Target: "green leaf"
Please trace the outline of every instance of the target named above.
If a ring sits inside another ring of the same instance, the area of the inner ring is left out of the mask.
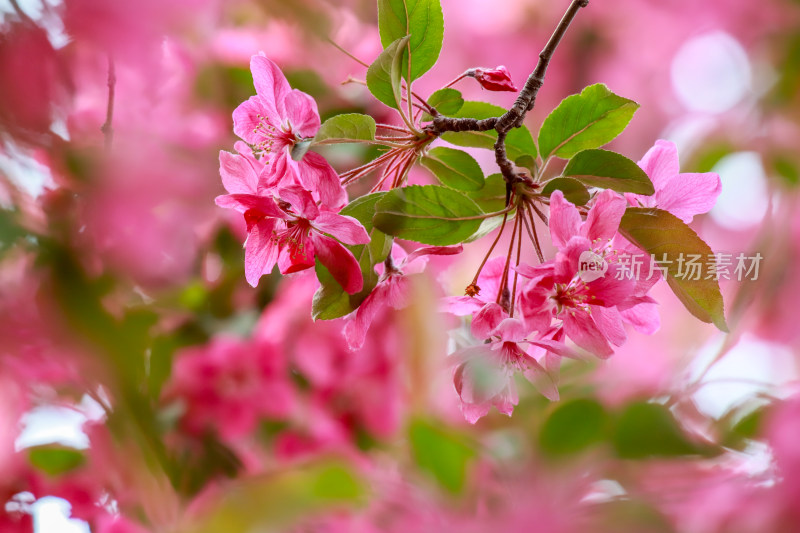
[[[374,227],[372,222],[376,204],[387,192],[379,192],[359,197],[339,211],[341,215],[350,216],[358,220],[365,228],[371,239],[368,244],[347,246],[358,262],[362,273],[364,283],[362,291],[352,295],[348,294],[319,262],[316,266],[317,275],[321,285],[314,296],[312,304],[312,317],[316,320],[330,320],[344,316],[356,310],[376,285],[379,279],[374,268],[377,264],[385,260],[391,250],[393,239]]]
[[[427,100],[428,104],[435,108],[440,114],[449,116],[458,112],[464,104],[464,100],[461,94],[458,90],[450,88],[443,88],[434,92]],[[423,113],[422,120],[429,121],[434,118],[427,113]]]
[[[664,405],[641,402],[637,402],[627,406],[618,418],[612,439],[614,447],[618,456],[628,459],[640,459],[652,457],[665,457],[691,455],[708,455],[713,451],[709,448],[697,445],[688,439],[668,408]]]
[[[467,475],[467,469],[471,460],[475,455],[475,451],[468,443],[466,438],[453,431],[446,429],[442,424],[417,419],[412,422],[409,429],[409,440],[413,458],[420,469],[429,473],[446,489],[452,493],[458,493],[463,490]]]
[[[529,170],[532,176],[535,176],[537,171],[538,166],[536,162],[536,158],[532,156],[528,155],[524,155],[518,158],[513,162],[517,166]]]
[[[378,19],[380,36],[382,45],[386,48],[395,41],[406,36],[410,36],[408,44],[411,54],[411,81],[416,80],[436,63],[441,50],[444,32],[444,25],[442,9],[439,0],[378,0]],[[408,79],[408,57],[403,57],[401,71],[404,78]]]
[[[509,131],[506,138],[507,155],[512,161],[525,155],[536,156],[537,150],[532,136],[527,127],[523,126]],[[459,146],[483,148],[493,150],[498,134],[493,130],[481,132],[447,132],[441,136],[446,141]],[[458,112],[452,116],[456,118],[471,118],[482,119],[501,116],[507,111],[503,108],[489,103],[477,101],[466,101]]]
[[[611,151],[599,149],[588,149],[578,153],[569,161],[563,172],[563,176],[573,178],[589,186],[610,189],[623,193],[627,192],[646,195],[651,195],[656,192],[647,174],[633,161],[620,154]]]
[[[543,451],[552,455],[560,455],[577,453],[604,438],[608,422],[608,417],[603,406],[593,399],[577,399],[559,405],[552,413],[542,426],[539,437],[539,444]]]
[[[640,105],[635,102],[616,95],[603,84],[595,84],[584,89],[580,94],[572,95],[563,100],[559,105],[543,122],[538,139],[540,152],[543,158],[553,155],[566,159],[570,158],[581,150],[599,147],[611,141],[623,131]]]
[[[467,196],[471,198],[480,208],[485,213],[499,212],[505,208],[506,194],[506,184],[502,174],[496,173],[488,176],[484,181],[484,185],[480,190],[474,191],[467,191]]]
[[[445,187],[431,185],[419,186],[415,185],[390,190],[376,205],[376,212],[373,220],[374,226],[387,234],[421,243],[442,246],[461,243],[475,232],[480,225],[483,214],[477,204],[462,193]]]
[[[558,177],[547,182],[542,190],[541,194],[549,197],[555,190],[561,190],[566,199],[577,206],[585,205],[590,200],[590,195],[586,187],[580,182],[572,178]]]
[[[691,314],[706,323],[713,323],[722,331],[728,331],[724,315],[724,305],[718,282],[712,279],[705,279],[706,273],[704,268],[698,280],[690,279],[680,271],[679,257],[686,261],[692,256],[700,255],[702,263],[713,260],[713,253],[708,245],[687,225],[669,212],[653,208],[628,208],[623,216],[619,230],[621,234],[634,244],[660,261],[663,260],[667,271],[666,279],[671,289]]]
[[[398,39],[385,48],[368,69],[366,77],[367,86],[371,93],[380,101],[390,107],[400,109],[401,96],[400,89],[401,59],[406,54],[405,47],[410,37],[406,36]]]
[[[33,447],[28,450],[28,457],[31,465],[41,471],[51,476],[56,476],[68,472],[77,468],[84,464],[85,460],[84,454],[79,450],[58,445],[44,445],[42,446]]]
[[[437,177],[441,183],[452,188],[467,191],[476,191],[482,189],[484,185],[484,175],[478,162],[470,155],[463,151],[446,147],[435,147],[430,150],[421,159],[421,163]]]
[[[313,140],[314,145],[325,141],[332,142],[336,141],[341,142],[345,142],[370,141],[375,139],[376,127],[375,121],[371,116],[357,113],[349,113],[337,115],[325,121],[321,126]]]

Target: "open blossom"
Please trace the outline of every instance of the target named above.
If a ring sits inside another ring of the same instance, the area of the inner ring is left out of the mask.
[[[485,306],[480,313],[484,319],[472,321],[472,332],[475,337],[487,342],[460,350],[453,355],[457,364],[454,374],[454,385],[461,400],[461,410],[468,422],[473,423],[487,414],[492,404],[502,413],[510,416],[519,399],[513,378],[518,371],[533,384],[541,387],[541,392],[550,399],[558,399],[558,392],[546,370],[529,351],[531,344],[537,352],[544,352],[548,347],[535,340],[528,340],[532,333],[522,320],[508,317],[507,313],[497,304],[492,303]]]
[[[261,171],[262,187],[267,188],[289,186],[297,184],[317,195],[320,202],[332,208],[342,207],[347,202],[347,196],[335,171],[322,156],[313,152],[308,152],[297,162],[292,157],[292,150],[300,140],[313,138],[320,126],[320,119],[315,101],[308,94],[292,88],[277,65],[263,55],[254,55],[251,59],[251,69],[257,94],[241,104],[233,113],[234,132],[262,153],[269,163]]]
[[[677,147],[672,141],[658,140],[654,145],[637,164],[649,175],[656,192],[651,196],[627,193],[626,197],[632,206],[655,207],[668,211],[685,222],[690,223],[695,215],[708,212],[714,205],[721,191],[721,183],[718,173],[680,173]]]
[[[560,190],[551,195],[550,223],[551,237],[559,250],[554,260],[537,267],[519,267],[520,273],[531,278],[524,289],[521,303],[526,319],[540,330],[548,326],[553,318],[560,319],[565,334],[579,346],[601,357],[613,355],[613,346],[621,346],[627,339],[620,308],[629,309],[639,304],[649,304],[653,301],[646,297],[646,291],[652,283],[643,285],[620,270],[622,266],[615,261],[616,255],[613,245],[620,221],[625,209],[625,200],[611,191],[605,191],[597,197],[584,223],[575,206],[564,199]],[[594,280],[581,275],[581,263],[587,257],[604,262],[608,270]],[[643,329],[652,329],[652,325],[644,324]],[[645,321],[649,314],[638,317]]]
[[[243,213],[247,227],[248,237],[246,242],[245,269],[246,280],[255,287],[261,276],[271,272],[276,263],[283,275],[314,267],[316,258],[326,267],[337,282],[349,293],[359,292],[364,285],[359,265],[352,253],[341,244],[366,244],[371,239],[364,228],[356,219],[327,211],[322,211],[309,192],[297,186],[277,190],[279,198],[243,193],[236,193],[217,197],[216,202],[220,207],[232,208]]]
[[[508,70],[504,65],[493,68],[475,68],[467,71],[467,75],[476,79],[483,88],[492,91],[514,91],[518,90],[515,86]]]
[[[448,255],[459,254],[462,250],[462,246],[428,247],[422,247],[408,254],[398,245],[394,244],[390,256],[386,262],[376,266],[376,270],[380,277],[376,286],[352,314],[344,329],[344,334],[349,346],[353,350],[360,348],[364,343],[365,338],[371,324],[381,309],[388,307],[395,309],[401,309],[407,306],[410,293],[409,280],[407,276],[423,272],[429,255]]]

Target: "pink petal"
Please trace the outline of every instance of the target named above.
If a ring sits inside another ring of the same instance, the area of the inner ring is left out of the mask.
[[[277,260],[279,247],[273,238],[273,231],[278,221],[266,217],[253,225],[250,229],[245,245],[245,278],[251,286],[256,287],[261,276],[270,273],[274,267]]]
[[[603,307],[594,305],[590,307],[592,313],[592,317],[598,329],[608,341],[617,346],[623,345],[627,341],[627,336],[620,313],[615,307]]]
[[[278,189],[278,196],[283,200],[291,204],[292,211],[300,217],[309,220],[315,220],[320,214],[319,210],[311,194],[307,190],[295,185]]]
[[[471,326],[471,330],[474,337],[481,340],[490,338],[494,330],[508,315],[501,306],[495,303],[488,303],[474,316]]]
[[[529,341],[531,345],[544,349],[559,356],[575,359],[583,359],[579,353],[572,349],[562,342],[548,339],[537,339]]]
[[[315,152],[308,152],[297,165],[298,180],[309,190],[318,194],[322,204],[336,211],[347,203],[347,195],[341,184],[339,176],[324,157]]]
[[[291,218],[285,212],[280,209],[271,197],[260,196],[251,194],[230,194],[216,197],[214,202],[219,206],[225,208],[231,208],[243,213],[251,210],[256,211],[265,216],[273,218],[286,219]]]
[[[463,246],[459,244],[454,246],[438,246],[422,247],[415,250],[407,256],[403,264],[404,266],[422,257],[430,255],[453,255],[460,254],[463,250]]]
[[[676,145],[672,142],[664,140],[658,140],[655,144],[637,164],[648,174],[656,190],[657,190],[671,178],[679,173],[679,159]]]
[[[578,235],[580,226],[582,221],[579,213],[576,207],[565,199],[561,191],[557,190],[552,193],[550,200],[550,215],[549,222],[551,237],[554,245],[559,248],[564,247],[571,237]]]
[[[690,223],[695,215],[708,212],[716,203],[717,199],[721,192],[721,181],[719,175],[715,173],[685,173],[676,175],[661,189],[656,191],[655,195],[658,208],[668,211],[685,222]]]
[[[302,233],[299,241],[294,241],[284,242],[278,258],[278,263],[279,271],[283,274],[289,274],[302,271],[311,268],[315,266],[315,248],[313,240],[309,238],[308,232],[311,230],[307,230],[307,232]]]
[[[349,245],[365,244],[370,242],[370,238],[364,227],[354,218],[327,212],[321,212],[314,220],[313,225],[317,230],[330,235],[342,242]]]
[[[219,157],[220,167],[220,173],[224,187],[230,193],[257,194],[258,173],[254,167],[254,162],[249,161],[245,156],[224,151],[220,151]]]
[[[617,231],[622,217],[626,208],[626,200],[612,190],[605,190],[596,197],[595,202],[588,214],[586,221],[581,229],[581,234],[588,238],[592,242],[595,249],[613,238]]]
[[[363,278],[358,263],[352,253],[341,244],[331,238],[312,231],[312,240],[314,244],[316,255],[319,260],[328,270],[334,278],[343,288],[347,293],[352,294],[359,292],[363,287]]]
[[[519,342],[526,338],[526,336],[531,332],[523,321],[513,318],[505,318],[498,324],[493,333],[501,338],[502,341],[507,342]]]
[[[386,307],[399,309],[408,305],[408,280],[402,276],[390,276],[386,281],[379,283],[361,304],[344,327],[344,334],[350,349],[355,350],[362,347],[369,327],[380,310]]]
[[[604,335],[600,331],[591,316],[584,311],[570,311],[563,318],[564,329],[567,336],[580,347],[602,358],[607,358],[612,355],[614,351],[608,343]]]
[[[267,116],[271,119],[279,119],[274,122],[281,123],[280,118],[285,117],[283,102],[286,97],[292,90],[288,82],[279,67],[265,56],[260,54],[251,56],[250,69],[253,77],[253,81],[257,94],[262,99],[264,107],[268,110]]]
[[[268,117],[271,113],[258,96],[253,96],[239,105],[233,112],[234,132],[241,138],[250,144],[257,145],[265,139],[264,133],[259,130],[262,120],[267,120],[258,117]]]
[[[535,386],[540,393],[551,401],[559,401],[559,392],[556,384],[552,376],[537,362],[531,357],[525,359],[528,368],[523,371],[523,375],[531,384]]]
[[[625,309],[620,309],[620,314],[624,322],[631,324],[634,329],[639,332],[647,335],[651,335],[657,332],[660,327],[660,318],[657,304],[653,303],[640,303]]]
[[[309,95],[301,91],[295,89],[288,93],[284,101],[286,117],[289,121],[293,133],[302,138],[309,138],[315,136],[321,124],[315,100]]]
[[[456,297],[446,297],[441,300],[440,310],[458,316],[465,316],[470,315],[480,310],[484,306],[485,302],[477,298],[466,296],[460,296]]]

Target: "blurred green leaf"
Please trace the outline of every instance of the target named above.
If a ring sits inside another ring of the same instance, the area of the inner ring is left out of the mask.
[[[431,149],[421,159],[421,164],[433,173],[443,185],[463,191],[476,191],[482,189],[485,181],[482,169],[476,160],[466,152],[451,148],[439,146]]]
[[[652,403],[637,402],[627,405],[616,422],[613,434],[613,443],[617,454],[621,457],[627,459],[641,459],[653,457],[670,457],[690,455],[706,455],[710,453],[710,449],[693,443],[686,436],[671,412],[666,406]]]
[[[616,95],[603,84],[596,84],[585,88],[580,94],[572,95],[563,100],[543,122],[538,138],[541,155],[544,159],[553,155],[567,160],[582,150],[597,148],[611,141],[625,129],[639,106],[636,102]]]
[[[594,399],[582,398],[563,403],[557,406],[542,426],[539,436],[539,443],[542,450],[546,453],[552,455],[561,455],[577,453],[604,439],[608,425],[609,418],[603,406]]]
[[[75,469],[81,466],[85,463],[85,458],[84,453],[80,450],[65,447],[58,445],[45,445],[33,447],[28,449],[28,458],[31,465],[37,469],[51,476],[57,476]]]
[[[419,468],[431,475],[447,490],[453,493],[460,493],[464,488],[467,476],[467,470],[470,462],[476,454],[475,450],[468,444],[468,440],[462,435],[445,427],[441,424],[431,421],[417,419],[411,422],[409,429],[409,439],[412,455]]]

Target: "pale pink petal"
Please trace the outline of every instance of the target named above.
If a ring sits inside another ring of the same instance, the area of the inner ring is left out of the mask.
[[[247,157],[238,154],[234,154],[224,151],[220,151],[219,157],[220,167],[220,173],[224,187],[230,193],[256,194],[258,181],[258,173],[254,167],[254,161],[250,161]]]
[[[234,209],[242,213],[252,210],[260,213],[265,216],[273,218],[286,219],[291,218],[285,212],[280,209],[272,198],[250,194],[230,194],[216,197],[214,202],[221,207]]]
[[[593,244],[595,249],[599,245],[603,245],[613,238],[617,232],[622,217],[626,208],[626,201],[619,195],[613,191],[607,189],[597,196],[593,205],[588,214],[586,221],[581,228],[581,234],[588,238]]]
[[[715,173],[685,173],[676,175],[661,189],[655,192],[657,206],[661,209],[668,211],[688,224],[692,220],[694,215],[706,213],[714,206],[721,191],[721,183],[719,175]]]
[[[640,303],[625,309],[620,309],[620,313],[624,321],[632,326],[637,331],[644,334],[651,335],[657,332],[660,327],[660,317],[658,311],[658,305],[654,303]]]
[[[559,393],[556,382],[550,374],[536,361],[533,358],[529,357],[524,360],[528,367],[522,372],[524,377],[533,385],[534,385],[541,394],[551,401],[559,401]]]
[[[485,304],[485,302],[475,297],[463,296],[459,296],[457,297],[446,297],[441,300],[440,310],[458,316],[468,316],[480,310]]]
[[[318,259],[347,293],[352,294],[359,292],[363,287],[363,279],[359,265],[352,253],[341,244],[333,239],[312,231],[311,238],[315,248],[315,252]]]
[[[271,113],[264,105],[261,99],[257,96],[253,96],[239,105],[234,111],[232,115],[234,124],[234,131],[237,135],[248,143],[253,145],[257,145],[265,140],[265,134],[261,130],[263,118]]]
[[[581,217],[576,207],[564,198],[563,193],[559,190],[555,190],[550,197],[550,213],[549,224],[551,236],[554,245],[559,248],[563,247],[574,236],[578,235],[581,222]]]
[[[656,190],[660,189],[666,182],[679,173],[679,159],[676,145],[672,142],[664,140],[658,140],[655,144],[644,156],[638,163],[639,167],[643,169],[650,178]]]
[[[384,294],[389,289],[385,284],[379,283],[361,304],[348,321],[345,326],[343,332],[350,350],[356,350],[362,347],[368,330],[372,322],[382,308],[383,308]]]
[[[501,338],[502,341],[507,342],[514,342],[514,343],[522,341],[530,332],[523,321],[513,318],[505,318],[497,325],[493,333]]]
[[[322,212],[313,220],[313,226],[318,230],[334,237],[343,243],[353,245],[370,243],[370,239],[369,235],[359,221],[354,218],[327,212]]]
[[[250,227],[247,239],[245,243],[245,276],[247,281],[251,286],[256,287],[261,276],[270,273],[274,267],[278,257],[279,248],[273,237],[273,231],[278,221],[270,218],[265,218]]]
[[[288,93],[284,101],[286,117],[289,121],[293,133],[302,138],[309,138],[315,136],[321,124],[316,102],[311,96],[301,91],[295,89]]]
[[[321,204],[333,210],[337,210],[347,203],[347,195],[341,183],[339,176],[324,157],[317,153],[310,150],[297,165],[298,180],[309,190],[318,194]]]
[[[279,124],[282,121],[279,119],[285,117],[283,102],[286,97],[292,90],[284,75],[278,66],[264,55],[259,54],[251,56],[250,69],[253,77],[253,81],[257,94],[262,99],[264,107],[268,110],[267,117],[271,120],[278,119],[274,121]]]
[[[488,303],[474,316],[471,326],[471,330],[474,337],[481,340],[490,338],[494,330],[508,315],[501,306],[495,303]]]
[[[615,307],[603,307],[594,305],[590,306],[592,317],[599,330],[609,342],[617,346],[623,345],[627,341],[627,336],[620,313]]]
[[[461,253],[464,247],[460,244],[453,246],[438,246],[420,247],[409,254],[404,261],[403,266],[407,265],[419,258],[430,255],[455,255]]]
[[[564,329],[567,336],[580,347],[602,358],[607,358],[613,354],[613,350],[589,314],[583,311],[569,311],[563,318]]]
[[[546,339],[537,339],[529,341],[531,345],[547,350],[548,353],[553,353],[559,356],[575,359],[582,359],[580,354],[562,342]]]

